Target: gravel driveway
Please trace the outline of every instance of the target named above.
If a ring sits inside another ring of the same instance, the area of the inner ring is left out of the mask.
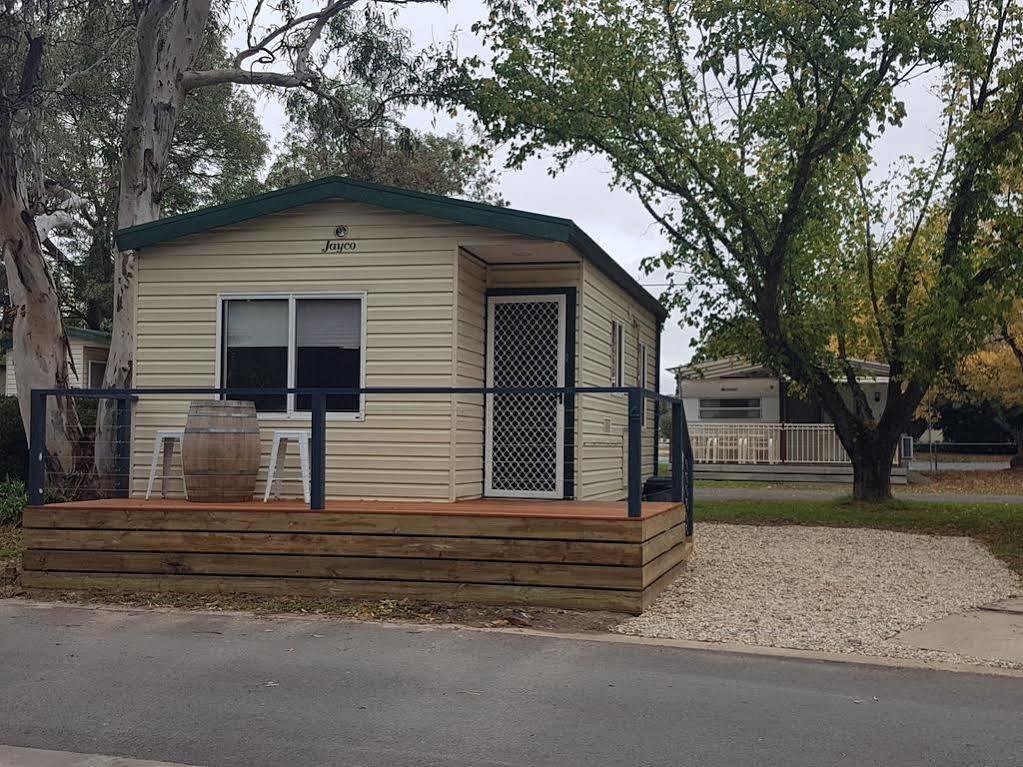
[[[1023,591],[1019,578],[979,544],[966,537],[933,536],[860,529],[814,527],[701,524],[697,527],[694,557],[689,566],[645,614],[622,623],[615,630],[628,634],[882,656],[1012,665],[1005,663],[899,646],[888,640],[901,631]]]

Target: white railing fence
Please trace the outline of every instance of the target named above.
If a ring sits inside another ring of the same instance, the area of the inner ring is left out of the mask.
[[[785,461],[795,463],[849,463],[849,457],[832,424],[783,424],[786,442]]]
[[[695,462],[703,463],[774,464],[778,463],[841,464],[850,462],[848,456],[832,424],[728,423],[703,423],[689,424]]]

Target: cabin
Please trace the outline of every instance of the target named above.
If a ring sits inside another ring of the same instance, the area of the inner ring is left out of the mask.
[[[189,560],[177,536],[172,560],[139,559],[132,576],[186,590],[188,582],[221,588],[319,588],[361,596],[406,595],[638,611],[664,586],[692,551],[692,518],[676,488],[673,502],[640,502],[642,482],[660,470],[658,413],[672,404],[656,393],[665,309],[586,233],[567,219],[333,177],[123,230],[117,244],[138,254],[137,326],[128,482],[121,497],[70,508],[39,507],[27,515],[29,546],[75,513],[81,526],[113,524],[102,514],[134,515],[139,530],[265,531],[268,535],[332,533],[332,542],[366,553],[365,534],[378,536],[374,562],[324,561],[322,536],[305,544],[251,541],[234,565],[197,553]],[[190,501],[178,451],[173,444],[156,467],[163,434],[184,428],[191,401],[226,393],[242,390],[255,405],[261,448],[255,492],[244,504],[197,504]],[[307,440],[312,429],[312,503],[303,450],[274,450],[283,433]],[[323,431],[312,421],[317,389],[327,389]],[[71,565],[65,540],[64,554],[31,555],[29,562]],[[283,551],[312,554],[301,567],[283,559],[261,555]],[[123,557],[114,557],[103,576],[127,576]],[[80,574],[62,577],[62,585],[102,582]],[[270,501],[269,471],[279,478]],[[161,473],[154,499],[152,476]]]
[[[651,386],[658,378],[660,333],[666,314],[660,304],[586,234],[568,220],[339,179],[329,179],[134,228],[118,235],[121,246],[137,249],[139,255],[135,385],[139,387],[314,387]],[[424,394],[336,397],[328,404],[327,497],[448,502],[485,497],[622,500],[626,493],[623,459],[627,414],[621,394],[579,396],[570,418],[564,402],[538,396],[533,399],[433,396]],[[184,426],[185,411],[171,401],[140,400],[135,415],[139,492],[148,464],[147,443],[155,430]],[[267,395],[256,402],[269,456],[271,431],[308,424],[310,403],[301,396]],[[647,400],[644,416],[643,473],[654,473],[654,402]],[[528,452],[520,439],[523,427],[532,432]]]
[[[110,334],[103,331],[67,326],[66,330],[73,367],[69,374],[72,386],[78,388],[100,388],[103,382],[110,343]],[[4,344],[3,350],[6,354],[0,367],[0,380],[3,384],[3,392],[5,396],[17,397],[16,364],[9,341]]]

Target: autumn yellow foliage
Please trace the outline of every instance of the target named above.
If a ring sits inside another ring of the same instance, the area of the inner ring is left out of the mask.
[[[960,379],[969,398],[976,402],[985,402],[1005,411],[1023,407],[1023,362],[1013,348],[1023,349],[1023,301],[1017,301],[1010,321],[980,350],[965,360]]]

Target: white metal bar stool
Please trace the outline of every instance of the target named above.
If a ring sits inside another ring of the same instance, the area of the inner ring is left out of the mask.
[[[300,468],[303,491],[303,498],[306,503],[310,503],[310,475],[309,460],[310,430],[274,430],[273,435],[273,440],[264,498],[264,502],[269,501],[272,491],[275,498],[279,498],[282,480],[282,474],[289,442],[297,443],[299,450]]]
[[[162,452],[163,462],[161,480],[161,497],[165,499],[167,492],[167,481],[171,476],[171,471],[175,441],[180,445],[183,439],[184,429],[173,429],[171,430],[157,430],[155,438],[149,477],[145,499],[149,500],[151,496],[157,476],[157,470],[159,459]],[[181,479],[184,484],[183,473]]]

